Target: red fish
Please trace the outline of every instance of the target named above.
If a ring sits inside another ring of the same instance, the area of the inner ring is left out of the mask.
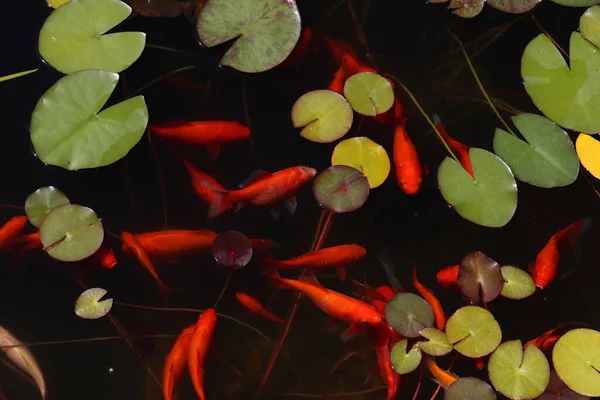
[[[550,338],[554,336],[557,331],[567,326],[575,324],[574,322],[565,322],[567,323],[562,323],[551,329],[545,332],[539,336],[525,343],[524,348],[529,345],[533,345],[541,349],[544,345]]]
[[[28,218],[25,216],[17,216],[12,218],[7,222],[0,228],[0,247],[5,245],[15,238],[22,232],[28,222]]]
[[[350,44],[340,41],[335,41],[328,36],[323,34],[323,38],[333,57],[336,64],[341,65],[344,55],[347,54],[355,60],[359,59],[354,49]]]
[[[440,368],[436,363],[434,358],[430,356],[426,356],[426,365],[428,369],[433,376],[434,377],[434,381],[444,388],[446,389],[453,383],[458,380],[458,377],[453,373],[447,370]]]
[[[216,196],[213,191],[206,184],[213,188],[223,191],[225,191],[225,189],[219,182],[209,175],[199,170],[190,162],[184,159],[184,163],[191,179],[192,187],[195,193],[207,203],[210,204],[214,202]],[[232,207],[230,203],[229,208]]]
[[[165,364],[163,376],[163,395],[165,400],[172,400],[175,387],[180,379],[184,369],[188,361],[188,355],[193,334],[196,328],[196,325],[191,325],[183,330],[182,332],[175,342],[173,347],[169,354]]]
[[[460,265],[453,265],[455,266],[450,266],[438,271],[436,277],[439,284],[444,287],[450,289],[458,289],[458,274]]]
[[[423,175],[423,170],[421,166],[417,152],[410,138],[407,133],[405,125],[405,119],[401,119],[396,125],[394,133],[393,157],[397,181],[401,189],[407,194],[415,194],[419,191]]]
[[[296,45],[290,54],[279,66],[282,67],[287,67],[294,64],[300,60],[305,55],[309,48],[312,40],[312,29],[308,26],[303,29],[299,39]]]
[[[460,160],[461,164],[466,171],[474,178],[472,167],[469,154],[469,148],[461,143],[451,138],[445,128],[442,124],[437,114],[433,114],[433,120],[437,129],[442,135],[444,139],[452,150],[458,153]]]
[[[285,323],[282,319],[276,316],[265,308],[262,304],[252,297],[244,293],[238,292],[236,295],[237,300],[246,308],[252,312],[263,317],[275,322],[280,323]]]
[[[400,376],[393,368],[391,362],[390,351],[392,346],[390,338],[386,330],[379,327],[375,327],[376,330],[375,335],[375,345],[380,375],[387,386],[387,400],[394,400],[396,397],[400,382]]]
[[[104,269],[111,269],[115,267],[118,263],[116,257],[112,248],[104,244],[103,243],[100,247],[90,258],[94,258]]]
[[[442,305],[432,291],[421,284],[418,280],[416,273],[416,268],[413,268],[413,285],[419,293],[427,302],[431,307],[434,313],[436,326],[439,330],[444,330],[446,321],[446,316],[443,309]]]
[[[394,126],[395,122],[402,118],[404,114],[403,111],[403,107],[401,103],[394,97],[394,102],[392,107],[387,111],[385,113],[379,114],[373,117],[374,120],[387,126]]]
[[[188,362],[189,370],[194,388],[200,400],[205,400],[204,389],[204,363],[210,344],[216,323],[217,316],[214,309],[210,308],[201,314],[197,322],[190,344],[189,349]]]
[[[30,234],[14,237],[13,239],[6,241],[0,248],[0,252],[17,250],[23,252],[33,250],[38,248],[42,248],[42,245],[39,234],[39,230],[37,232]]]

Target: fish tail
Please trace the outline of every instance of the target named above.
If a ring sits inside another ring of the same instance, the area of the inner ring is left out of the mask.
[[[206,218],[212,218],[216,217],[220,215],[230,208],[233,204],[229,191],[222,190],[215,188],[208,183],[204,179],[199,182],[212,191],[212,195],[209,204],[209,210]]]
[[[562,231],[558,240],[559,243],[564,245],[574,254],[576,259],[580,259],[581,255],[581,250],[578,244],[579,238],[585,233],[590,230],[593,225],[592,218],[584,218],[577,221],[570,225]]]
[[[159,288],[161,300],[165,303],[169,301],[171,297],[174,292],[179,290],[183,287],[173,287],[168,285],[161,281],[158,281]]]

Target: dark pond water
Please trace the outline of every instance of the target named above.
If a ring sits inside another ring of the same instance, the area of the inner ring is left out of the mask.
[[[267,210],[251,207],[207,221],[205,204],[193,194],[183,162],[158,140],[153,143],[165,179],[162,187],[147,136],[124,159],[102,169],[71,172],[45,165],[34,156],[29,138],[30,115],[39,97],[62,75],[40,61],[37,51],[37,35],[50,10],[42,0],[4,1],[0,13],[0,76],[40,66],[38,73],[0,84],[0,203],[22,205],[27,195],[42,186],[53,185],[64,191],[73,202],[94,208],[110,232],[140,232],[164,229],[161,189],[165,189],[169,229],[239,230],[250,237],[268,237],[281,244],[273,256],[287,258],[309,251],[321,212],[308,188],[300,192],[297,214],[273,222]],[[486,229],[462,219],[443,201],[436,184],[436,170],[446,153],[405,93],[398,93],[407,113],[409,132],[429,172],[419,194],[409,198],[398,189],[393,176],[371,195],[365,206],[353,213],[335,216],[324,245],[356,243],[366,246],[369,255],[348,270],[352,277],[375,286],[388,282],[376,257],[378,247],[388,247],[393,257],[396,277],[409,289],[412,266],[417,265],[421,282],[434,290],[449,314],[465,303],[457,293],[439,287],[434,276],[440,268],[458,263],[469,251],[480,250],[501,263],[527,267],[552,234],[583,216],[598,220],[600,200],[582,175],[569,188],[546,190],[519,183],[519,202],[515,217],[503,229]],[[428,5],[423,0],[397,1],[353,1],[370,47],[369,59],[382,71],[395,75],[410,88],[429,113],[437,112],[458,141],[491,150],[493,131],[500,124],[483,99],[449,32],[459,35],[471,55],[480,50],[474,64],[490,94],[523,111],[537,111],[526,95],[519,72],[520,56],[527,43],[540,32],[531,15],[566,49],[570,32],[576,29],[582,9],[568,9],[546,1],[526,16],[507,15],[488,7],[472,21],[456,18],[442,5]],[[184,18],[156,19],[137,16],[123,23],[120,29],[145,31],[148,44],[171,47],[194,53],[190,56],[147,47],[139,60],[121,76],[120,86],[109,102],[114,103],[168,71],[195,64],[200,67],[181,75],[205,88],[196,91],[161,82],[143,91],[153,124],[170,119],[234,119],[251,125],[252,141],[227,146],[216,161],[208,160],[203,150],[186,152],[193,162],[230,188],[239,183],[255,168],[274,171],[302,163],[320,170],[329,166],[332,147],[302,140],[290,122],[290,107],[302,93],[327,86],[336,68],[325,46],[318,39],[298,65],[249,76],[218,66],[219,49],[208,51],[198,44],[193,26]],[[383,386],[379,378],[363,383],[377,368],[374,349],[366,338],[341,343],[339,335],[343,327],[332,333],[328,318],[309,302],[303,299],[261,399],[304,398],[285,393],[314,394],[315,399],[336,392],[341,398],[385,399],[385,389],[347,397],[339,395]],[[161,392],[151,373],[161,379],[163,366],[174,337],[135,340],[142,361],[122,339],[31,347],[48,381],[48,400],[94,399],[161,399]],[[119,335],[107,318],[88,322],[73,315],[73,303],[82,290],[66,266],[38,251],[17,262],[7,253],[0,257],[0,324],[26,343],[59,341]],[[209,357],[206,367],[207,399],[252,399],[283,327],[244,311],[233,294],[243,290],[267,304],[276,315],[288,315],[294,295],[287,291],[275,291],[252,264],[234,273],[217,310],[261,329],[269,340],[225,318],[220,318],[214,336],[217,352]],[[593,229],[584,237],[582,259],[569,277],[520,302],[498,299],[489,306],[503,328],[503,339],[528,340],[564,321],[581,321],[600,329],[597,230]],[[211,308],[224,285],[228,272],[208,255],[176,264],[159,264],[160,273],[171,285],[186,285],[164,305],[151,277],[135,262],[121,252],[119,242],[108,236],[105,240],[117,250],[118,266],[112,271],[92,271],[84,274],[87,285],[106,288],[114,300],[145,306]],[[195,321],[198,316],[192,312],[143,310],[115,304],[112,315],[130,335],[176,334]],[[352,43],[360,55],[366,57],[346,2],[330,13],[336,1],[298,0],[304,25]],[[0,363],[0,389],[6,399],[39,399],[37,389]],[[367,119],[360,130],[391,151],[392,131]],[[459,375],[485,377],[469,360],[459,360],[453,368]],[[419,373],[403,377],[399,399],[412,396]],[[320,282],[338,291],[353,292],[333,275],[324,275]],[[197,398],[188,379],[184,378],[177,400]],[[426,375],[418,398],[429,399],[435,387]],[[2,223],[19,212],[0,209]],[[487,48],[482,45],[503,27],[507,28]],[[244,84],[250,122],[246,120],[243,99]],[[440,358],[439,364],[447,367],[451,357]],[[329,373],[337,363],[355,352],[353,356]]]

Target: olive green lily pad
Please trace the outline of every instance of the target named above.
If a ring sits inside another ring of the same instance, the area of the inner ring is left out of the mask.
[[[517,205],[517,186],[513,175],[507,164],[494,154],[480,148],[470,148],[469,153],[475,179],[455,160],[448,157],[441,163],[438,172],[438,184],[443,197],[451,205],[455,208],[456,212],[464,218],[477,224],[488,227],[501,227],[508,223],[515,213]]]
[[[499,10],[507,13],[518,14],[524,13],[529,11],[535,7],[542,0],[487,0],[485,3]]]
[[[541,34],[532,40],[525,49],[522,57],[521,72],[524,81],[525,89],[537,107],[550,119],[565,128],[585,133],[594,134],[600,131],[600,115],[597,111],[600,107],[600,53],[594,45],[587,41],[577,32],[572,32],[570,40],[570,69],[560,52],[545,34]]]
[[[396,295],[387,302],[384,309],[385,316],[388,323],[395,331],[408,338],[415,338],[419,336],[419,332],[425,328],[432,327],[435,321],[434,314],[429,304],[421,297],[411,293],[405,292]]]
[[[335,165],[322,171],[314,178],[313,185],[313,195],[321,207],[334,213],[344,213],[353,211],[359,208],[367,201],[370,191],[369,182],[367,178],[363,173],[352,167],[344,165]]]
[[[531,345],[527,346],[524,351],[520,340],[515,340],[502,343],[489,358],[488,369],[490,381],[497,391],[511,399],[533,399],[541,395],[548,385],[550,377],[550,369],[548,361],[542,351],[535,346]]]
[[[71,203],[65,194],[54,186],[47,186],[49,187],[44,187],[37,190],[28,196],[25,203],[25,212],[31,224],[37,227],[39,227],[44,217],[56,207]]]
[[[600,4],[600,0],[552,0],[553,2],[564,6],[577,7],[586,7],[591,6],[596,4]]]
[[[468,357],[477,358],[485,356],[491,353],[497,348],[501,341],[502,333],[499,325],[491,313],[482,307],[474,306],[466,306],[457,310],[448,320],[446,326],[446,334],[450,343],[454,345],[455,350]]]
[[[580,31],[583,37],[592,43],[597,47],[600,47],[600,6],[594,5],[586,10],[582,16],[581,16],[579,25]],[[596,2],[600,4],[600,1]]]
[[[591,329],[583,328],[579,328],[568,332],[558,339],[553,349],[552,356],[554,367],[558,375],[570,389],[577,393],[585,396],[596,397],[600,396],[600,332]]]
[[[465,377],[457,380],[448,387],[445,396],[445,400],[493,400],[497,399],[495,392],[489,384],[479,379],[472,377]]]
[[[108,292],[104,289],[100,288],[92,288],[83,292],[76,301],[75,306],[75,314],[80,317],[86,319],[97,319],[102,317],[108,313],[112,307],[113,303],[113,299],[107,299],[100,301],[100,299]]]
[[[417,345],[414,343],[410,350],[407,349],[408,343],[407,339],[403,339],[395,344],[391,351],[390,356],[391,363],[396,373],[401,374],[407,374],[416,370],[420,363],[422,356],[421,351]]]
[[[283,62],[293,50],[300,36],[301,28],[300,16],[294,0],[207,0],[197,17],[196,26],[200,40],[206,47],[212,47],[233,39],[237,39],[221,59],[221,64],[231,67],[243,72],[260,72],[268,70]]]
[[[435,356],[442,356],[447,354],[451,352],[453,348],[444,332],[438,329],[433,327],[429,327],[419,331],[420,335],[429,341],[422,341],[418,342],[418,345],[422,351],[430,355]]]
[[[476,251],[467,254],[461,262],[458,273],[457,282],[459,287],[464,295],[474,302],[478,302],[482,301],[486,303],[495,299],[501,292],[504,282],[499,264],[482,252]]]
[[[101,246],[104,236],[104,231],[101,221],[92,209],[78,205],[68,204],[53,209],[43,220],[39,228],[40,239],[44,249],[50,256],[58,260],[71,262],[81,260],[90,256],[96,252]]]
[[[53,67],[66,74],[88,69],[98,69],[113,72],[120,72],[126,69],[138,59],[145,46],[146,34],[141,32],[120,32],[103,35],[123,21],[131,14],[131,7],[119,0],[72,0],[53,11],[42,26],[39,37],[39,51],[41,56]]]
[[[516,300],[522,299],[528,297],[534,293],[536,289],[535,284],[531,276],[525,271],[519,268],[512,266],[502,266],[501,271],[504,280],[504,284],[500,294],[504,297]]]
[[[390,109],[394,102],[394,94],[391,82],[376,73],[370,72],[362,72],[353,75],[347,79],[344,85],[344,95],[354,110],[362,115],[373,116],[384,113]]]
[[[32,117],[30,131],[35,152],[42,162],[71,170],[100,167],[111,164],[124,157],[141,138],[148,124],[148,112],[143,96],[137,96],[99,112],[115,88],[119,78],[118,74],[99,70],[83,70],[63,77],[42,95],[35,108]]]

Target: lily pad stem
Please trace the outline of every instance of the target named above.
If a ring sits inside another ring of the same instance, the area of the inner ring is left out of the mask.
[[[531,15],[532,20],[538,29],[547,36],[551,41],[563,54],[567,59],[569,59],[569,55],[554,39],[543,27],[535,15]]]
[[[35,72],[39,70],[39,68],[34,69],[20,72],[13,74],[0,77],[0,82],[6,81],[9,80],[27,75]]]

